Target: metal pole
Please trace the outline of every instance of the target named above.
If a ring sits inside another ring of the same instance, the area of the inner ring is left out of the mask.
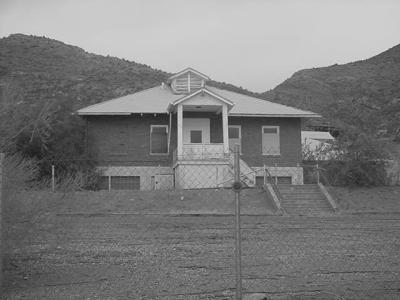
[[[7,174],[6,175],[4,160],[5,157],[3,153],[0,153],[0,295],[2,294],[3,290],[3,242],[4,240],[2,234],[2,219],[3,215],[2,206],[2,201],[4,201],[5,195],[5,178]]]
[[[236,245],[235,252],[236,278],[236,300],[242,300],[242,293],[241,258],[241,235],[240,212],[240,188],[235,188],[235,247]],[[234,161],[234,167],[235,183],[239,185],[240,179],[240,160],[239,156],[240,150],[240,146],[235,144]]]
[[[264,170],[263,174],[264,178],[263,177],[264,181],[264,186],[265,186],[267,182],[266,173],[266,166],[264,163],[264,167],[263,172]]]
[[[51,166],[52,178],[52,190],[54,193],[55,189],[55,166],[53,165]]]

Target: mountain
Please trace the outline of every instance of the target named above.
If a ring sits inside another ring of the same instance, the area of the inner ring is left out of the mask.
[[[360,126],[364,129],[373,129],[377,132],[383,132],[388,131],[394,134],[400,135],[400,44],[382,53],[368,59],[341,65],[334,65],[326,67],[307,69],[299,71],[272,90],[261,94],[263,98],[280,103],[314,111],[323,115],[325,122],[341,127],[348,125],[353,126]]]
[[[169,74],[162,71],[153,69],[147,65],[107,56],[103,56],[89,53],[78,47],[65,44],[61,42],[43,37],[29,36],[21,34],[14,34],[0,40],[0,88],[4,97],[5,89],[12,87],[23,91],[24,102],[33,102],[39,99],[49,99],[54,100],[65,97],[72,100],[77,107],[124,95],[154,86],[167,78]]]
[[[133,61],[89,53],[78,47],[69,45],[49,38],[18,34],[13,34],[0,40],[0,106],[7,107],[14,103],[14,113],[21,110],[15,103],[23,104],[27,111],[21,124],[28,121],[30,114],[48,120],[51,116],[44,117],[43,106],[53,118],[53,124],[61,109],[66,113],[88,105],[139,91],[159,84],[172,74]],[[355,128],[361,132],[376,134],[386,132],[400,139],[400,44],[369,59],[341,65],[309,69],[299,71],[272,90],[259,94],[222,82],[210,81],[211,85],[245,94],[256,96],[272,101],[320,113],[324,117],[322,121],[340,128]],[[307,122],[321,123],[320,119]],[[32,130],[37,130],[37,126],[32,124]],[[3,132],[0,127],[0,139]]]
[[[158,85],[172,74],[163,71],[154,69],[146,65],[114,57],[98,55],[89,53],[78,47],[65,44],[59,41],[43,37],[19,34],[13,34],[0,40],[0,101],[8,101],[9,95],[18,89],[21,98],[24,102],[33,104],[37,101],[67,99],[73,103],[75,109],[76,108],[132,93]],[[211,84],[224,88],[249,94],[253,94],[243,89],[224,83],[215,82]]]

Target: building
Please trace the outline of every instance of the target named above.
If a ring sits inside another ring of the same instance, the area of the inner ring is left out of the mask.
[[[300,166],[302,159],[301,118],[320,117],[317,114],[226,90],[216,88],[208,85],[209,77],[191,68],[187,68],[169,78],[167,82],[153,88],[93,105],[79,110],[78,114],[87,120],[87,141],[88,153],[98,160],[100,169],[104,174],[105,184],[123,188],[127,185],[131,188],[144,190],[168,188],[209,188],[227,186],[232,178],[233,148],[235,144],[240,144],[241,172],[242,180],[251,187],[264,178],[264,166],[271,166],[271,172],[283,181],[298,184],[303,184],[303,172]]]

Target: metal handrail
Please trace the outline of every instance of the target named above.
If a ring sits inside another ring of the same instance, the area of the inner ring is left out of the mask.
[[[276,182],[272,179],[274,178],[265,165],[264,168],[264,184],[266,184],[266,178],[270,178],[271,180],[267,183],[270,183],[275,193],[278,198],[279,201],[283,200],[281,199],[283,198],[281,193]]]
[[[246,184],[246,182],[241,178],[248,178],[248,175],[254,174],[256,173],[254,169],[249,166],[248,166],[246,162],[239,158],[240,168],[240,173],[239,177],[242,182]],[[229,153],[229,158],[230,164],[229,162],[229,167],[233,169],[234,168],[234,164],[232,162],[234,153],[230,148]],[[217,184],[217,186],[220,186],[229,182],[234,181],[234,180],[233,176],[232,178],[223,181]],[[242,167],[243,166],[245,166],[248,171],[246,172],[245,173]],[[254,179],[254,185],[255,183],[255,177]]]

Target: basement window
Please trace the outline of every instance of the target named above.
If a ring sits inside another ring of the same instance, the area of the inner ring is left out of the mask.
[[[168,125],[151,125],[150,134],[150,154],[168,154]]]

